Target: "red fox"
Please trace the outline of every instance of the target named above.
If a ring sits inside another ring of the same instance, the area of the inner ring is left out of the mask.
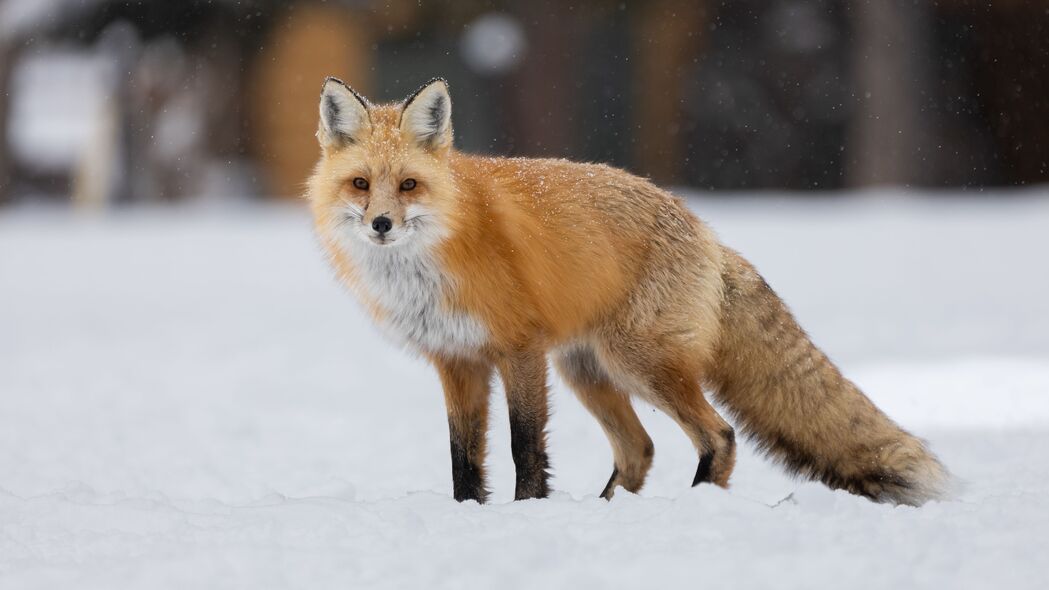
[[[735,431],[704,397],[704,390],[725,407],[743,432],[791,472],[876,501],[916,505],[944,495],[949,474],[922,442],[890,421],[809,339],[778,296],[746,260],[726,246],[680,200],[646,180],[608,166],[549,159],[502,158],[467,155],[453,148],[450,95],[445,80],[435,78],[399,104],[375,105],[337,79],[328,78],[322,88],[318,137],[322,154],[307,187],[317,233],[337,273],[392,337],[430,360],[439,374],[447,407],[455,500],[484,502],[488,495],[484,469],[490,381],[495,372],[501,377],[508,401],[517,499],[544,498],[549,492],[545,427],[548,419],[548,357],[606,433],[615,459],[611,476],[600,496],[610,499],[618,487],[637,493],[651,465],[655,448],[629,401],[635,395],[668,413],[695,445],[699,463],[691,485],[710,482],[726,488],[735,463]]]

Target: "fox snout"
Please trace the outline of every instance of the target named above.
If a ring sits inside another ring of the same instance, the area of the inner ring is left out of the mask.
[[[384,245],[391,243],[402,237],[404,226],[403,220],[398,220],[396,215],[391,212],[383,212],[374,216],[369,220],[366,216],[361,223],[363,232],[368,239],[375,244]]]
[[[368,226],[368,237],[374,243],[380,245],[387,245],[406,237],[406,230],[403,221],[397,222],[387,214],[382,214],[373,218]]]
[[[403,203],[389,195],[376,191],[366,202],[362,208],[357,231],[370,242],[382,245],[396,241],[405,235],[407,228],[405,222],[405,207]]]
[[[433,230],[439,231],[440,227],[434,211],[425,205],[417,204],[404,205],[389,203],[373,203],[365,208],[357,207],[355,212],[348,214],[347,218],[352,220],[353,232],[360,238],[375,245],[390,245],[410,239],[416,239],[416,233],[420,231]]]
[[[392,229],[393,225],[392,220],[384,215],[381,215],[374,218],[371,223],[372,230],[377,233],[379,237],[382,237]]]

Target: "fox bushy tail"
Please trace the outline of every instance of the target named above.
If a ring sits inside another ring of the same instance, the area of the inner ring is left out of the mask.
[[[725,249],[725,287],[722,314],[722,335],[711,379],[714,396],[736,419],[737,425],[771,457],[782,463],[789,471],[880,502],[915,505],[943,496],[949,481],[947,471],[921,440],[901,429],[879,409],[812,343],[785,305],[749,263],[733,251]]]

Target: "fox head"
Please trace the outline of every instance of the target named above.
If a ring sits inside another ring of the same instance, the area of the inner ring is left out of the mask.
[[[309,184],[308,196],[320,229],[331,239],[341,240],[349,238],[373,247],[395,247],[419,239],[420,234],[431,235],[442,227],[439,197],[454,193],[452,174],[447,161],[452,148],[451,102],[446,81],[435,78],[401,102],[387,105],[375,105],[338,79],[328,77],[323,86],[319,107],[320,120],[317,134],[322,153]]]

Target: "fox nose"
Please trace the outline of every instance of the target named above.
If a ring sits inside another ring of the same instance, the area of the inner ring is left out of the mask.
[[[372,229],[380,234],[384,234],[390,231],[393,225],[391,220],[385,216],[378,216],[371,222]]]

